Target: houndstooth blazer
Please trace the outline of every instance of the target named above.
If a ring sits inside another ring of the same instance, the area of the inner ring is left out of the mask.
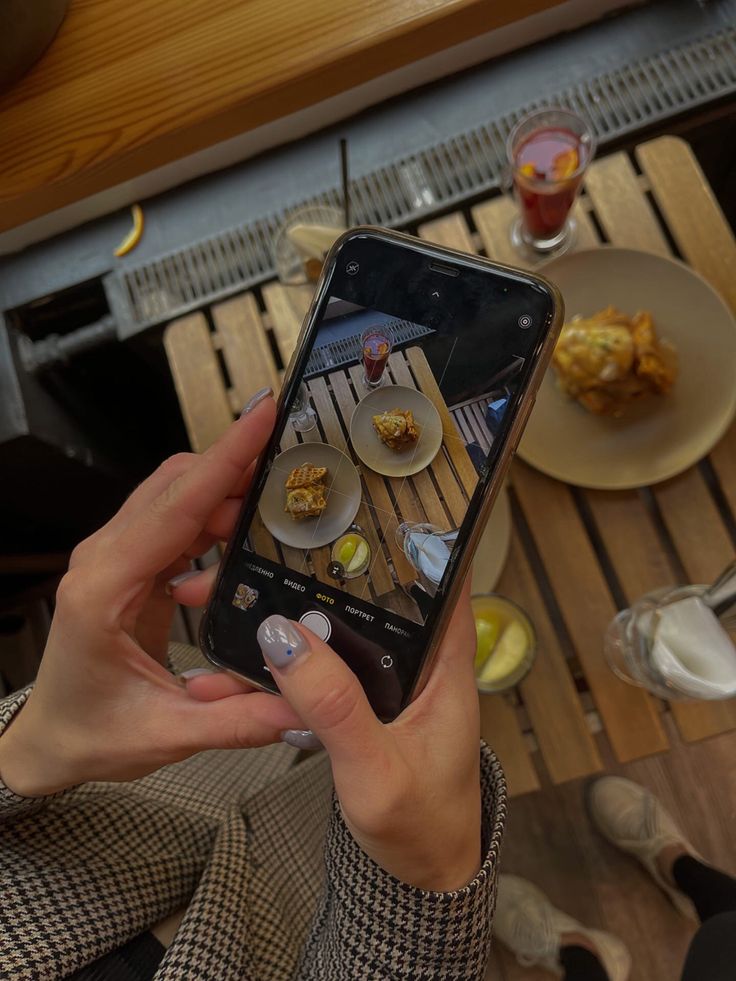
[[[434,894],[403,884],[377,866],[352,840],[333,798],[329,766],[324,752],[296,765],[294,749],[281,745],[255,750],[205,752],[129,784],[95,783],[43,799],[20,798],[0,783],[0,978],[22,981],[63,978],[186,906],[184,918],[155,975],[156,981],[360,981],[482,978],[489,951],[497,865],[506,809],[504,777],[494,756],[482,745],[483,865],[475,879],[462,891]],[[26,689],[0,701],[0,736],[29,695]],[[195,649],[173,644],[170,658],[177,673],[202,661]]]

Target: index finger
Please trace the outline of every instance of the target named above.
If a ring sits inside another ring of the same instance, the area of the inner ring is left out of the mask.
[[[212,513],[232,492],[242,480],[244,473],[264,448],[273,429],[275,418],[275,404],[273,398],[265,398],[252,412],[233,423],[225,432],[188,470],[166,487],[160,495],[129,522],[111,546],[113,550],[105,585],[117,592],[154,576],[169,565],[185,551],[203,530]]]

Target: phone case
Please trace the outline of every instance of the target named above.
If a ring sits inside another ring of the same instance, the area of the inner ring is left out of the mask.
[[[358,226],[343,233],[335,242],[327,256],[313,298],[302,325],[292,357],[287,367],[277,406],[279,416],[284,409],[284,402],[297,366],[300,362],[318,310],[324,297],[342,247],[353,237],[369,235],[383,241],[409,247],[414,251],[438,261],[453,260],[476,267],[519,273],[546,289],[553,299],[554,312],[548,326],[548,332],[521,406],[512,424],[503,454],[497,462],[493,475],[487,486],[470,536],[457,564],[452,583],[443,600],[421,669],[411,693],[411,699],[415,698],[426,684],[436,655],[473,559],[477,546],[534,404],[537,391],[549,364],[564,317],[564,305],[558,288],[543,277],[494,262],[485,258],[438,246],[399,232],[372,226]],[[202,621],[201,646],[207,656],[217,664],[216,658],[207,650],[204,633],[207,618],[206,614]],[[232,549],[229,545],[223,561],[223,569]],[[250,683],[262,687],[258,680],[248,677]]]

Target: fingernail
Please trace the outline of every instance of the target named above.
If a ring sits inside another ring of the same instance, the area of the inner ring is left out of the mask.
[[[174,589],[193,578],[202,574],[202,570],[191,570],[173,577],[166,582],[165,591],[168,595],[171,595]]]
[[[249,413],[261,402],[273,394],[273,391],[271,387],[265,387],[255,393],[248,401],[245,405],[241,413],[241,418]]]
[[[281,733],[281,740],[290,745],[297,748],[306,750],[319,749],[323,748],[323,744],[314,734],[311,730],[287,730]]]
[[[257,631],[257,637],[262,653],[269,663],[278,669],[285,669],[310,652],[309,648],[304,638],[286,618],[280,615],[271,615],[262,622]]]
[[[198,668],[194,668],[180,673],[179,677],[186,680],[205,675],[215,675],[223,672],[218,669]]]

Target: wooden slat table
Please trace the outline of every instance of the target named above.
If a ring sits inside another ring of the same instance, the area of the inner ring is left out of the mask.
[[[602,658],[602,634],[618,608],[652,589],[678,582],[709,582],[733,556],[736,527],[736,424],[703,463],[656,487],[620,492],[591,491],[570,487],[516,462],[510,472],[514,525],[509,556],[498,589],[528,609],[539,634],[539,654],[534,669],[513,695],[481,698],[483,734],[503,761],[512,794],[528,792],[548,782],[559,783],[599,771],[609,751],[622,763],[667,750],[672,740],[694,741],[736,729],[736,701],[665,703],[614,678]],[[607,243],[672,255],[672,246],[736,308],[736,242],[688,145],[677,138],[665,137],[638,146],[632,158],[622,151],[596,161],[591,168],[576,209],[579,225],[578,249]],[[213,307],[214,334],[201,314],[191,315],[169,326],[164,340],[193,448],[201,450],[211,442],[253,390],[276,381],[290,354],[309,297],[272,283],[262,289],[263,313],[250,293]],[[417,231],[423,238],[516,265],[520,262],[508,242],[507,229],[515,206],[506,197],[496,197],[472,208],[472,227],[460,212],[423,224]],[[218,364],[220,350],[232,384],[228,391]],[[325,392],[310,386],[313,401],[324,400]]]

